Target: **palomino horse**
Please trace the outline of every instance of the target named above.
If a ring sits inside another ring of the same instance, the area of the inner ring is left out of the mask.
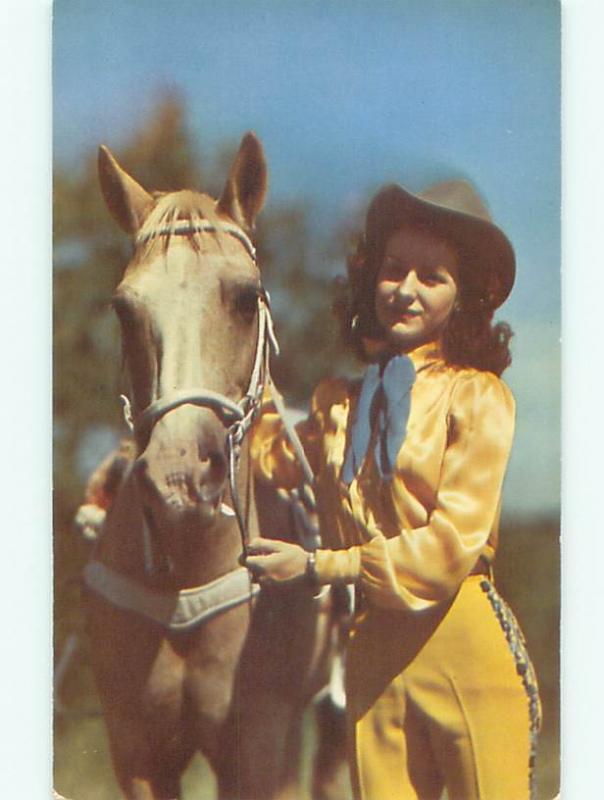
[[[333,618],[305,585],[258,591],[239,562],[245,538],[258,530],[246,434],[261,397],[272,335],[270,314],[249,235],[266,192],[266,167],[261,144],[249,133],[243,139],[220,200],[191,191],[151,195],[128,175],[105,147],[99,152],[99,174],[104,197],[114,218],[134,238],[134,254],[112,300],[121,325],[124,354],[132,389],[131,419],[136,445],[134,458],[109,509],[93,557],[85,571],[85,597],[92,663],[106,720],[115,772],[125,797],[134,800],[179,797],[180,776],[196,750],[203,753],[216,773],[219,797],[258,800],[301,794],[289,784],[302,710],[326,681],[332,650]]]

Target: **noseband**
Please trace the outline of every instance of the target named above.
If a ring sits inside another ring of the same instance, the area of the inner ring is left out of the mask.
[[[156,423],[169,412],[184,405],[192,405],[211,409],[221,420],[226,428],[226,443],[229,483],[234,510],[241,536],[244,552],[249,538],[248,529],[236,483],[236,477],[242,443],[261,405],[264,388],[269,380],[269,362],[271,349],[278,355],[279,347],[274,333],[268,294],[263,288],[258,296],[258,330],[255,357],[247,389],[241,400],[235,401],[223,394],[204,388],[180,389],[155,400],[137,415],[133,415],[130,402],[126,395],[121,395],[125,420],[139,443],[148,440]],[[153,237],[161,235],[191,235],[196,233],[221,231],[233,236],[241,242],[256,264],[256,253],[252,243],[240,228],[225,223],[219,227],[203,220],[194,224],[187,221],[178,222],[172,227],[158,230],[139,240],[140,244]]]

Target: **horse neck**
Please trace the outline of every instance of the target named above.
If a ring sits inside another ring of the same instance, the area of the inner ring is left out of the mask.
[[[236,517],[219,513],[209,525],[193,527],[189,522],[177,527],[166,537],[165,532],[159,531],[159,536],[147,533],[135,477],[131,474],[126,478],[108,514],[95,557],[111,568],[153,589],[178,590],[208,583],[239,567],[239,561],[243,548],[242,535]],[[243,442],[236,478],[236,482],[247,533],[251,537],[258,535],[258,522],[254,494],[248,441]]]

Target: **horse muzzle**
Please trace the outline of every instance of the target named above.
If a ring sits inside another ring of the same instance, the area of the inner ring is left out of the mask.
[[[163,417],[154,427],[146,447],[135,463],[135,472],[144,505],[155,517],[174,522],[181,517],[199,517],[202,522],[209,522],[219,510],[226,483],[228,466],[225,450],[225,429],[217,416],[207,409],[182,407]]]

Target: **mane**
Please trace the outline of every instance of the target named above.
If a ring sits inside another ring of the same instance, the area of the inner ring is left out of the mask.
[[[135,242],[136,261],[144,259],[156,245],[160,244],[165,251],[168,247],[172,236],[179,230],[182,237],[182,224],[190,223],[192,230],[185,234],[191,245],[197,252],[201,248],[201,230],[193,230],[204,222],[220,227],[221,222],[215,211],[216,201],[208,195],[188,190],[183,190],[175,192],[155,194],[156,202],[138,232]]]

